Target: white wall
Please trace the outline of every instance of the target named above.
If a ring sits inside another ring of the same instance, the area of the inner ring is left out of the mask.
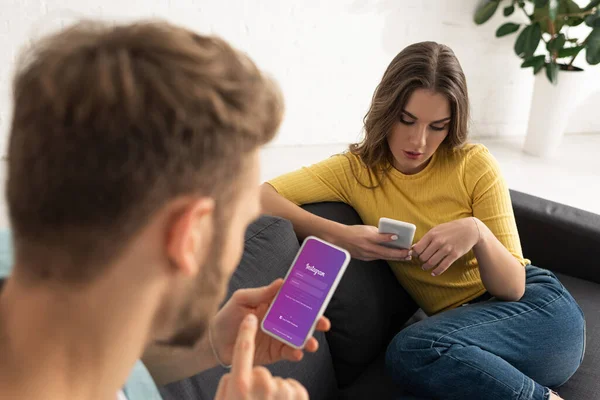
[[[520,62],[512,51],[515,36],[498,39],[494,36],[495,29],[505,20],[500,13],[484,26],[478,27],[472,23],[472,14],[478,0],[135,0],[0,0],[0,94],[0,149],[4,149],[10,120],[10,83],[15,57],[21,46],[31,39],[79,18],[87,17],[120,20],[135,18],[158,17],[182,24],[199,31],[219,34],[250,54],[260,66],[274,75],[283,88],[287,104],[287,114],[279,136],[273,146],[289,145],[346,143],[358,139],[362,118],[368,106],[372,93],[388,63],[399,50],[416,41],[433,40],[445,43],[453,48],[461,61],[468,79],[473,111],[472,133],[476,136],[524,135],[526,129],[533,82],[532,72],[519,70]],[[597,117],[597,106],[600,102],[600,92],[590,98],[571,119],[569,132],[600,132],[600,121]],[[4,200],[0,196],[0,228],[7,226]],[[344,148],[337,145],[314,147],[314,152],[328,152],[332,148]],[[600,85],[600,67],[593,70],[594,84]],[[269,174],[277,172],[277,160],[273,160]],[[4,166],[0,164],[0,182],[4,181]]]
[[[159,17],[183,24],[199,31],[219,34],[249,53],[259,65],[274,75],[283,87],[287,103],[287,113],[281,132],[274,145],[334,143],[353,141],[360,135],[362,118],[367,108],[373,91],[388,63],[399,50],[411,43],[424,40],[440,41],[452,47],[462,62],[468,81],[473,109],[472,133],[477,136],[520,135],[525,133],[533,83],[531,72],[518,69],[520,62],[512,50],[515,37],[496,39],[493,32],[504,19],[499,11],[493,20],[480,27],[473,25],[472,14],[478,0],[306,0],[300,1],[260,0],[3,0],[0,4],[0,62],[4,67],[0,72],[0,146],[4,147],[10,116],[10,75],[17,50],[29,39],[81,17],[96,17],[118,20],[145,17]],[[572,119],[568,132],[600,132],[600,122],[595,113],[600,93],[588,101]],[[600,67],[594,74],[600,85]]]

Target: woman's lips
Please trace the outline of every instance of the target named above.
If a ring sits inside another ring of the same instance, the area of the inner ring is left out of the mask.
[[[407,158],[415,160],[420,158],[421,157],[423,153],[407,151],[403,151],[403,152]]]

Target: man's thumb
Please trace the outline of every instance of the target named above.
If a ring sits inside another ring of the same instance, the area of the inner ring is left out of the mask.
[[[251,307],[255,307],[263,303],[271,300],[275,295],[283,283],[283,279],[278,279],[271,283],[270,285],[258,288],[244,289],[238,291],[238,303],[247,306]]]

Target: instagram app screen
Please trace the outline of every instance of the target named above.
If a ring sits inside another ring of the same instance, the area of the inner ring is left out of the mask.
[[[264,329],[276,335],[297,346],[302,346],[329,292],[346,260],[345,253],[318,240],[308,239],[305,243],[277,297],[263,323]]]

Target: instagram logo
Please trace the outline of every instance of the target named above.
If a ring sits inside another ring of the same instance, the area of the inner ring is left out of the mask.
[[[322,271],[307,263],[306,265],[306,269],[312,272],[315,276],[318,275],[322,277],[325,277],[325,273]]]

